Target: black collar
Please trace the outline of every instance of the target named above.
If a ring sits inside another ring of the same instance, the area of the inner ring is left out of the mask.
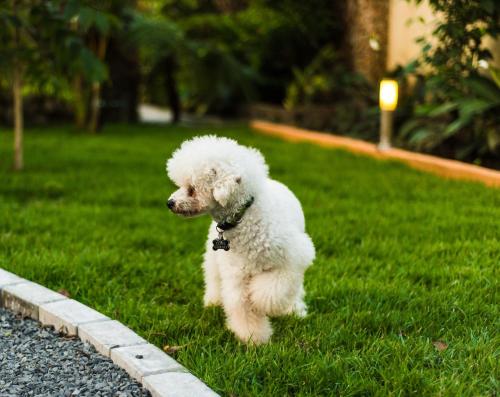
[[[223,231],[226,231],[231,229],[237,226],[241,221],[247,209],[252,205],[254,201],[254,197],[252,196],[244,205],[232,219],[227,219],[217,223],[217,228]]]

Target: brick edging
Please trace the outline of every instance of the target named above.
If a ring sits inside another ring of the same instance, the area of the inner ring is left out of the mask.
[[[77,336],[83,341],[92,344],[98,352],[109,358],[117,365],[122,368],[138,381],[155,397],[164,397],[168,396],[187,397],[199,396],[204,397],[213,397],[218,395],[180,364],[157,347],[149,343],[124,325],[76,301],[33,282],[27,280],[0,268],[0,306],[22,315],[39,321],[44,325],[54,326],[57,331],[69,336]]]
[[[500,187],[500,172],[471,164],[464,163],[459,161],[441,158],[425,154],[412,152],[400,149],[394,148],[382,151],[378,149],[377,145],[367,142],[351,138],[308,130],[292,126],[257,120],[250,121],[250,127],[261,133],[279,137],[289,141],[301,141],[310,142],[325,147],[341,148],[352,152],[361,154],[380,159],[394,159],[405,163],[414,168],[436,174],[445,177],[455,179],[461,179],[481,182],[489,186],[496,187]]]

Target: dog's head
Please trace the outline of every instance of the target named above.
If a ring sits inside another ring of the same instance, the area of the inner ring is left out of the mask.
[[[263,157],[256,149],[248,148],[240,145],[234,140],[212,136],[202,136],[186,141],[173,154],[167,163],[167,171],[170,178],[179,188],[169,198],[166,205],[175,213],[185,216],[195,216],[207,213],[214,213],[239,208],[256,192],[267,177],[268,170]]]

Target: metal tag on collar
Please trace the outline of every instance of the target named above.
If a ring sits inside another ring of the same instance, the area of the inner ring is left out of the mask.
[[[230,249],[228,240],[224,239],[223,232],[223,230],[217,227],[216,228],[216,229],[218,233],[218,238],[214,239],[213,242],[213,250],[215,251],[219,249],[223,249],[223,250],[227,251]]]

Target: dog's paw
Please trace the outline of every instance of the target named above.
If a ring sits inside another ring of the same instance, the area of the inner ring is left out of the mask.
[[[266,318],[259,326],[245,327],[241,329],[237,329],[233,328],[231,329],[239,340],[244,343],[250,345],[261,345],[269,342],[273,332],[270,322]]]
[[[295,302],[290,311],[290,313],[300,318],[305,318],[307,315],[307,308],[306,304],[302,301],[299,301]]]
[[[269,342],[270,339],[272,334],[272,330],[271,329],[263,331],[252,333],[249,338],[247,338],[244,342],[250,345],[253,345],[258,346]]]
[[[222,306],[222,301],[220,297],[220,295],[214,294],[209,294],[205,293],[204,298],[204,307]]]

